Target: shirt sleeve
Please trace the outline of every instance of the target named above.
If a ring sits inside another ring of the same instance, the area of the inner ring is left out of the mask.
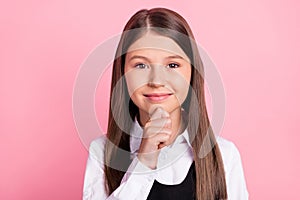
[[[241,157],[239,152],[236,146],[232,143],[231,144],[231,159],[230,166],[227,178],[227,182],[228,200],[248,200],[249,196],[246,185],[242,163]]]
[[[89,156],[87,162],[84,180],[83,193],[83,200],[126,200],[130,199],[135,200],[146,200],[149,193],[154,182],[156,176],[156,172],[141,163],[136,156],[134,158],[123,178],[120,185],[112,194],[108,196],[105,191],[105,180],[103,154],[104,150],[106,136],[102,136],[102,137],[93,141],[90,146],[89,151]]]

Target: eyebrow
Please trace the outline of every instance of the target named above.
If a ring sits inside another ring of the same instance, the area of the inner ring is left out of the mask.
[[[128,60],[130,61],[134,59],[143,59],[149,61],[150,61],[149,58],[148,58],[144,56],[139,55],[135,55],[133,56]],[[166,59],[174,58],[177,59],[181,59],[186,60],[181,56],[177,55],[173,55],[171,56],[167,56]]]
[[[150,60],[146,57],[138,55],[136,55],[132,56],[129,60],[130,61],[134,59],[143,59],[148,61]]]

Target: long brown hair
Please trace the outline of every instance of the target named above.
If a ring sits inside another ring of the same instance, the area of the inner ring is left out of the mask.
[[[123,77],[126,52],[130,45],[143,35],[149,28],[156,27],[153,31],[159,34],[173,39],[182,49],[190,59],[192,67],[191,86],[187,97],[182,106],[188,112],[188,132],[191,138],[193,138],[192,147],[194,156],[196,175],[196,200],[227,199],[227,194],[224,169],[221,154],[210,124],[206,108],[203,72],[203,65],[197,47],[193,41],[194,37],[192,32],[188,24],[182,16],[175,12],[164,8],[154,8],[149,10],[143,9],[134,14],[127,23],[124,29],[117,49],[113,67],[111,87],[111,105],[115,105],[109,109],[109,116],[107,136],[109,142],[106,143],[104,160],[105,164],[105,181],[107,194],[111,194],[119,185],[130,163],[130,153],[123,152],[130,152],[130,136],[129,134],[133,118],[138,114],[138,109],[130,99],[127,89],[126,83]],[[122,89],[116,97],[112,98],[114,89],[118,83]],[[126,34],[126,31],[135,29],[139,30],[139,28],[144,28],[134,34]],[[209,152],[206,156],[202,157],[199,155],[203,148]],[[187,35],[188,41],[179,34]],[[179,33],[177,34],[169,30],[173,30]],[[121,119],[117,123],[115,119]],[[194,93],[190,92],[192,87]],[[125,115],[129,113],[130,117]],[[162,28],[161,32],[159,28]]]

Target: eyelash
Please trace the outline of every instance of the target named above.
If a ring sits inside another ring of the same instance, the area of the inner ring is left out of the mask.
[[[149,66],[143,63],[139,63],[135,65],[135,68],[144,69]],[[138,66],[144,65],[144,67],[142,68]],[[145,67],[145,66],[147,66]]]
[[[149,67],[149,66],[143,63],[139,63],[135,65],[135,68],[144,69],[147,67]],[[171,63],[167,65],[167,67],[172,69],[180,67],[180,65],[176,63]],[[176,65],[176,67],[170,67],[170,65]],[[143,65],[143,67],[142,68],[138,66],[140,66]]]
[[[168,64],[168,66],[172,65],[176,65],[176,67],[167,67],[170,68],[176,68],[180,67],[180,65],[176,63],[172,63]]]

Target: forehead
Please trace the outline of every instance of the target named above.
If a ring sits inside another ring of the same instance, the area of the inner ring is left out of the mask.
[[[147,52],[149,53],[150,51],[160,53],[161,56],[166,55],[164,56],[171,55],[178,55],[182,57],[189,62],[190,61],[188,57],[180,47],[177,43],[170,38],[149,32],[143,36],[133,43],[128,49],[128,53],[130,54]]]

